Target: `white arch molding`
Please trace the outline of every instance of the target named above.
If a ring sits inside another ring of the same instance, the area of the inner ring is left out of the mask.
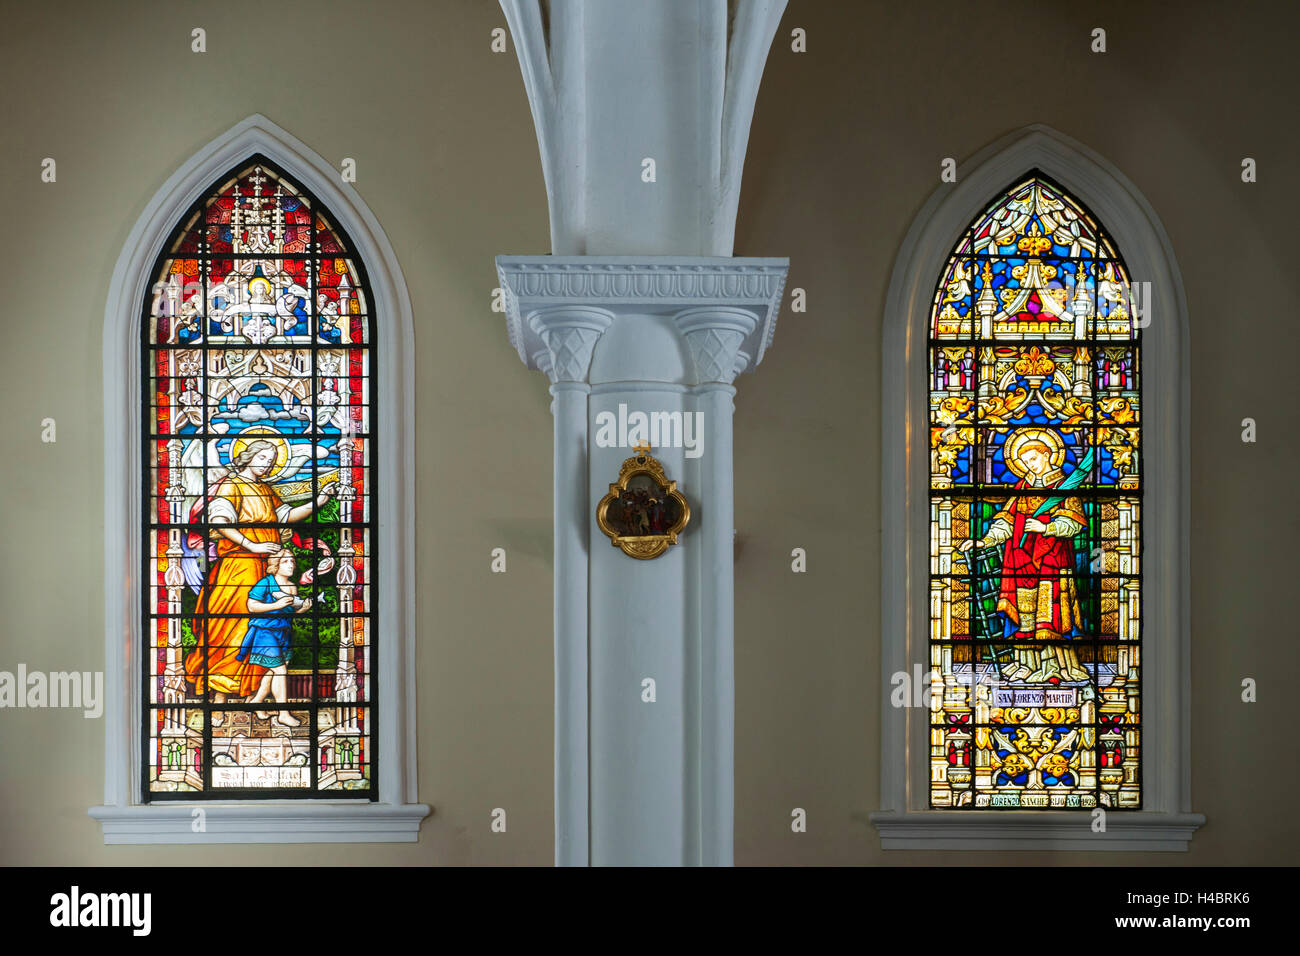
[[[1204,817],[1190,812],[1188,556],[1189,552],[1188,425],[1189,405],[1187,308],[1180,274],[1166,232],[1149,203],[1120,171],[1089,148],[1045,125],[1033,125],[1005,136],[961,165],[956,184],[939,186],[917,216],[899,252],[887,296],[882,357],[882,671],[881,810],[869,815],[886,849],[1071,849],[1184,850]],[[891,674],[928,670],[929,519],[927,349],[933,294],[940,272],[964,229],[1012,182],[1036,167],[1091,209],[1125,258],[1133,282],[1151,282],[1150,324],[1143,329],[1144,500],[1143,513],[1143,810],[1108,812],[1104,832],[1094,832],[1092,811],[949,811],[928,809],[928,708],[893,708]]]
[[[414,330],[411,304],[397,257],[372,211],[335,168],[296,138],[261,114],[252,115],[202,148],[164,183],[138,218],[117,261],[106,302],[103,347],[105,446],[105,616],[106,694],[105,803],[87,811],[101,823],[105,843],[406,842],[418,840],[418,827],[431,808],[416,802],[414,511]],[[378,587],[376,640],[378,651],[378,802],[343,800],[141,802],[140,593],[141,504],[141,305],[162,245],[190,206],[232,167],[260,152],[313,192],[347,233],[369,276],[376,307],[378,423],[379,563],[385,570]],[[204,832],[192,829],[196,806],[206,810]]]

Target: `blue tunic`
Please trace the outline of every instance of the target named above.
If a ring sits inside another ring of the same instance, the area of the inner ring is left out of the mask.
[[[276,667],[286,663],[289,657],[292,627],[293,604],[275,611],[251,617],[237,659],[268,668]],[[282,587],[273,575],[267,575],[249,590],[248,599],[266,604],[275,603],[273,592],[280,591]]]

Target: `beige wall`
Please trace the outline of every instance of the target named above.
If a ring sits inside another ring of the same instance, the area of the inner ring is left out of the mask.
[[[996,17],[967,2],[883,6],[793,0],[759,93],[737,229],[736,255],[789,255],[792,285],[808,289],[809,312],[785,316],[763,367],[738,382],[736,425],[737,612],[736,859],[739,864],[925,862],[1278,863],[1295,859],[1293,717],[1296,507],[1279,496],[1295,488],[1295,297],[1283,253],[1295,245],[1294,8],[1184,3],[1177,11],[1009,2]],[[358,189],[386,229],[403,267],[416,310],[420,798],[436,807],[416,845],[347,847],[105,848],[85,808],[102,800],[103,725],[70,711],[0,711],[0,863],[550,863],[551,855],[550,423],[545,379],[522,368],[490,303],[494,254],[548,252],[547,212],[536,144],[516,58],[489,52],[489,30],[505,23],[495,2],[10,5],[3,43],[4,284],[0,466],[6,558],[0,571],[0,669],[93,670],[103,668],[102,465],[101,367],[102,312],[112,269],[128,232],[155,190],[191,153],[250,113],[263,112],[330,160],[357,159]],[[1099,150],[1139,185],[1164,221],[1183,272],[1192,324],[1192,779],[1194,808],[1210,818],[1187,855],[889,853],[858,815],[878,804],[879,378],[882,308],[897,247],[948,156],[965,158],[1007,130],[1043,121]],[[489,574],[489,550],[500,545],[511,556],[507,575]],[[1110,53],[1088,54],[1088,31],[1107,27]],[[1238,702],[1244,676],[1260,680],[1260,703]],[[1239,182],[1241,157],[1259,160],[1260,183]],[[793,806],[809,810],[809,833],[788,831]],[[789,551],[807,548],[809,573],[790,574]],[[1259,444],[1240,443],[1240,420],[1259,420]],[[192,27],[208,29],[208,53],[190,53]],[[789,52],[792,27],[808,30],[808,53]],[[40,160],[57,158],[58,183],[39,182]],[[507,807],[509,832],[491,834],[489,813]],[[57,444],[39,441],[44,417],[58,420]]]

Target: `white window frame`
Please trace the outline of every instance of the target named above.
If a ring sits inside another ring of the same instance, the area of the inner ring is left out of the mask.
[[[1181,278],[1167,235],[1151,205],[1118,169],[1082,144],[1046,126],[1036,125],[1011,133],[959,166],[957,183],[941,185],[924,206],[906,236],[895,265],[887,297],[882,358],[882,685],[881,810],[869,815],[885,849],[1185,850],[1204,817],[1190,812],[1189,690],[1190,686],[1189,591],[1189,405],[1187,309]],[[929,531],[928,344],[934,291],[941,271],[968,224],[1018,178],[1037,167],[1097,215],[1127,263],[1133,282],[1151,282],[1150,319],[1142,338],[1143,464],[1142,811],[1107,811],[1104,832],[1095,832],[1093,811],[929,810],[928,708],[891,706],[892,674],[929,671]]]
[[[417,803],[415,682],[414,475],[414,341],[412,309],[400,265],[377,219],[339,171],[282,128],[259,114],[246,119],[198,151],[156,193],[135,224],[118,259],[106,303],[103,344],[105,467],[105,803],[87,811],[100,823],[106,844],[182,843],[414,842],[429,806]],[[141,802],[141,586],[142,511],[141,490],[141,306],[162,246],[191,205],[235,165],[259,153],[267,156],[318,197],[352,239],[368,274],[374,299],[379,403],[379,563],[385,569],[378,586],[375,636],[378,648],[378,800],[196,801]]]

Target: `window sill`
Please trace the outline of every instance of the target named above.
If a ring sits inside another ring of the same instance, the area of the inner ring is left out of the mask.
[[[1195,830],[1205,822],[1204,815],[1151,812],[1113,812],[1106,815],[1106,832],[1093,832],[1091,811],[1044,814],[995,811],[975,819],[971,812],[921,811],[902,813],[894,812],[869,813],[869,821],[879,830],[882,850],[1069,850],[1187,851]]]
[[[253,805],[205,802],[139,806],[95,806],[88,810],[89,815],[100,822],[105,845],[149,844],[298,843],[370,843],[417,842],[421,820],[432,812],[427,804],[385,804],[351,801],[295,801]],[[202,831],[194,830],[202,820]],[[196,817],[195,810],[205,811]]]

